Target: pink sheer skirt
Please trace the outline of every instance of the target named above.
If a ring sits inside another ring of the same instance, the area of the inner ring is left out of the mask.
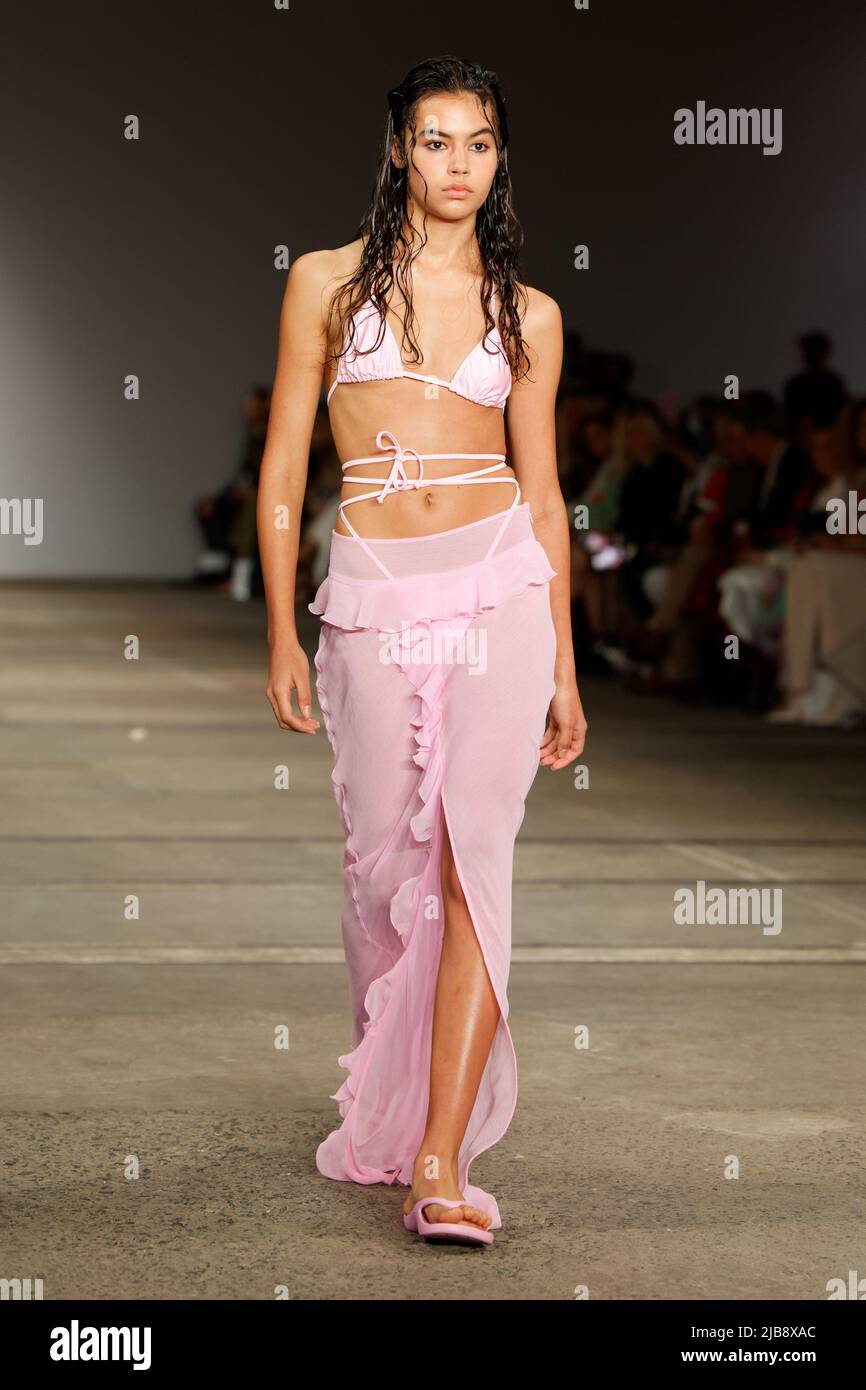
[[[342,933],[349,979],[352,1026],[349,1051],[338,1059],[347,1076],[334,1095],[342,1122],[317,1148],[317,1168],[327,1177],[364,1183],[411,1183],[413,1161],[423,1139],[428,1101],[433,1009],[444,923],[439,881],[444,826],[501,1015],[459,1154],[460,1191],[500,1222],[495,1197],[468,1183],[469,1164],[505,1134],[517,1103],[517,1067],[508,1018],[513,849],[536,770],[554,683],[555,638],[548,583],[555,574],[534,532],[526,503],[477,522],[427,537],[363,542],[334,533],[329,573],[309,608],[323,619],[315,666],[324,725],[334,756],[332,782],[345,835]]]

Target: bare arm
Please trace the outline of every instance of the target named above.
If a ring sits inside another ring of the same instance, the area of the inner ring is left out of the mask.
[[[561,372],[563,352],[563,334],[560,310],[553,299],[532,289],[523,329],[526,349],[532,363],[529,377],[515,382],[507,406],[510,456],[525,500],[530,504],[534,529],[557,575],[550,583],[550,598],[557,645],[555,672],[556,693],[551,704],[549,726],[541,751],[541,762],[556,769],[569,764],[582,752],[587,727],[576,683],[571,624],[570,570],[571,566],[569,522],[558,478],[555,430],[555,400]]]
[[[309,662],[298,641],[295,620],[295,590],[301,515],[306,485],[310,443],[319,400],[325,355],[323,294],[330,270],[330,253],[322,252],[301,256],[290,268],[281,311],[278,356],[266,443],[261,467],[257,503],[257,530],[267,605],[270,660],[267,696],[281,727],[314,734],[319,724],[311,718]],[[297,690],[300,718],[291,707],[292,690]]]

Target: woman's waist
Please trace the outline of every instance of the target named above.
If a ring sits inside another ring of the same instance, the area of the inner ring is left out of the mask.
[[[444,526],[451,526],[455,520],[473,521],[478,515],[478,506],[455,500],[453,495],[461,489],[470,496],[482,488],[489,494],[493,485],[505,482],[513,486],[515,504],[519,499],[519,482],[504,453],[493,450],[459,450],[455,448],[421,451],[399,439],[392,430],[382,429],[377,433],[375,441],[378,453],[345,460],[342,464],[343,477],[341,519],[346,522],[346,509],[350,506],[370,510],[369,504],[400,499],[404,512],[433,510],[444,515]],[[447,505],[443,505],[443,494],[452,495]],[[429,524],[421,529],[430,532],[438,528]],[[386,536],[395,534],[390,526],[385,526]],[[491,509],[484,503],[482,511]]]
[[[513,505],[507,500],[504,505],[470,520],[462,520],[457,516],[440,517],[435,529],[415,530],[416,517],[406,516],[410,528],[373,536],[346,534],[336,529],[332,532],[329,567],[330,574],[346,581],[377,579],[383,575],[377,561],[386,562],[389,571],[393,563],[405,575],[429,574],[473,567],[490,560],[492,543],[496,540],[495,553],[501,560],[507,553],[537,545],[529,504],[524,502]]]
[[[397,473],[407,481],[447,485],[477,476],[516,476],[505,452],[493,450],[416,451],[407,445],[396,450],[358,455],[341,461],[343,484],[365,483],[389,476],[397,463]]]
[[[452,473],[437,477],[407,477],[403,471],[397,476],[383,472],[357,480],[362,486],[343,486],[335,531],[338,536],[355,535],[364,539],[424,539],[444,531],[458,530],[493,519],[521,502],[519,483],[512,469],[495,465],[492,474],[482,467],[473,473]]]
[[[423,459],[420,466],[411,458],[405,458],[395,467],[386,459],[384,469],[381,463],[366,463],[343,472],[341,494],[342,501],[384,493],[384,499],[407,501],[420,505],[428,504],[432,499],[426,489],[435,489],[440,505],[448,504],[452,508],[461,508],[474,489],[489,483],[493,495],[495,486],[505,480],[514,486],[517,482],[515,471],[504,457],[490,457],[473,462],[457,458],[435,460]]]
[[[534,586],[545,585],[555,576],[545,551],[535,535],[528,503],[523,503],[502,513],[427,535],[369,539],[333,533],[328,574],[309,609],[328,623],[349,630],[364,628],[399,630],[403,624],[481,613]]]

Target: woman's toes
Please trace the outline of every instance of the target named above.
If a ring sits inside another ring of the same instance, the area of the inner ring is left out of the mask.
[[[434,1220],[449,1222],[458,1224],[463,1223],[476,1225],[485,1230],[490,1219],[481,1209],[465,1204],[460,1207],[448,1208],[436,1207],[438,1214]]]
[[[471,1209],[463,1206],[449,1207],[435,1205],[425,1209],[425,1216],[428,1221],[439,1223],[450,1223],[457,1224],[467,1219],[466,1213]]]
[[[474,1223],[485,1229],[489,1226],[491,1219],[489,1215],[477,1207],[469,1206],[465,1206],[463,1210],[465,1214],[465,1219],[470,1220]]]
[[[491,1223],[491,1217],[488,1213],[477,1207],[465,1203],[458,1207],[447,1207],[432,1203],[423,1210],[424,1219],[430,1223],[447,1223],[458,1224],[462,1222],[474,1225],[486,1230]],[[410,1214],[414,1204],[410,1196],[404,1203],[404,1214]]]

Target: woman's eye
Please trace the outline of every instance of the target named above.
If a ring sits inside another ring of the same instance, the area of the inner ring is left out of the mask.
[[[443,141],[431,139],[426,142],[426,148],[438,153],[438,150],[445,147]],[[485,152],[490,148],[486,141],[474,142],[471,148],[479,152]]]

